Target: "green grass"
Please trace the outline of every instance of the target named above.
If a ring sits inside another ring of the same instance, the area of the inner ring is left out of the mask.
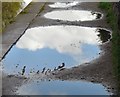
[[[113,32],[112,37],[113,35],[112,42],[112,53],[113,65],[113,69],[115,70],[113,70],[118,82],[118,89],[120,92],[120,30],[118,28],[118,19],[117,15],[116,15],[114,10],[113,9],[113,4],[109,2],[100,2],[99,7],[100,8],[104,10],[107,14],[106,16],[107,18],[107,22],[110,26],[111,27]]]
[[[0,35],[2,32],[2,9],[1,11],[2,7],[2,2],[0,0]]]
[[[107,16],[107,22],[110,26],[112,29],[113,30],[117,29],[117,18],[113,10],[113,8],[112,3],[108,2],[101,2],[99,6],[100,8],[105,10],[107,13],[106,18]]]
[[[44,10],[46,3],[41,7],[40,6],[40,10],[39,13],[40,13]]]
[[[9,24],[13,22],[14,22],[15,16],[17,15],[18,11],[21,7],[21,4],[23,3],[19,2],[2,2],[2,29],[3,31],[5,27]]]
[[[24,9],[20,14],[25,14],[29,13],[29,9],[32,4],[32,2],[25,8]]]
[[[27,14],[28,13],[28,9],[24,9],[20,14]]]
[[[106,10],[106,11],[112,8],[112,4],[107,2],[100,2],[99,7],[102,9]]]
[[[5,27],[10,24],[14,22],[15,22],[15,16],[16,16],[18,11],[21,7],[21,4],[23,3],[19,2],[3,2],[2,5],[2,29],[4,32]],[[29,9],[32,4],[31,2],[20,14],[27,14],[29,11]],[[41,7],[39,13],[43,11],[45,6],[45,3],[42,7],[42,9]]]

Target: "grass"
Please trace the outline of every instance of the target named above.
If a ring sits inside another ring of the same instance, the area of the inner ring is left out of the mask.
[[[9,24],[13,22],[14,22],[15,16],[17,15],[18,11],[21,7],[21,4],[23,3],[19,2],[2,2],[2,29],[3,31],[5,27]]]
[[[118,82],[118,89],[120,92],[120,30],[118,28],[118,17],[115,13],[114,9],[113,8],[113,3],[107,2],[100,2],[99,4],[99,8],[103,9],[107,13],[106,18],[107,16],[107,22],[110,26],[111,27],[113,32],[112,37],[113,35],[112,42],[112,52],[113,66],[114,70],[113,70]]]
[[[6,26],[14,22],[15,22],[15,18],[19,9],[21,8],[21,4],[23,3],[20,2],[3,2],[2,5],[2,29],[1,28],[0,30],[3,30],[1,32],[5,29]],[[20,14],[27,14],[29,11],[29,9],[32,4],[31,2]],[[45,6],[45,3],[42,7],[42,9],[41,7],[39,13],[43,11]]]
[[[39,13],[40,13],[44,10],[46,3],[41,7],[40,6],[40,10]]]
[[[2,32],[2,2],[0,0],[0,35]]]
[[[25,14],[29,13],[29,9],[32,4],[32,2],[25,8],[24,8],[20,14]]]
[[[26,8],[19,14],[27,14],[28,13],[28,9]]]

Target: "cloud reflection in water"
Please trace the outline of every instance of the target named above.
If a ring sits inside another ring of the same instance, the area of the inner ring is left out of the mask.
[[[50,4],[49,7],[54,8],[66,8],[74,6],[80,3],[80,2],[79,2],[76,1],[67,3],[63,2],[65,3],[59,2],[57,2],[53,4]]]
[[[99,50],[98,45],[102,42],[98,41],[100,40],[98,36],[96,35],[100,32],[97,32],[97,28],[82,27],[76,26],[48,26],[46,27],[37,27],[29,29],[26,32],[21,39],[17,42],[16,47],[22,49],[26,49],[30,51],[36,51],[42,49],[47,48],[55,50],[61,54],[67,54],[71,56],[76,60],[80,60],[81,59],[80,55],[84,56],[84,61],[89,60],[89,57],[87,58],[86,56],[88,53],[88,56],[92,55],[90,54],[91,53],[85,50],[90,50],[90,49],[94,51],[93,54],[95,51],[95,54],[98,53]],[[85,53],[86,55],[84,55]]]
[[[23,37],[18,41],[16,45],[18,48],[31,50],[32,51],[37,51],[35,50],[46,48],[55,49],[60,53],[65,53],[72,54],[76,55],[81,53],[82,52],[81,47],[83,44],[96,45],[100,44],[99,39],[100,38],[96,35],[100,32],[96,32],[97,28],[80,27],[76,26],[48,26],[46,27],[39,27],[28,29]]]
[[[26,70],[26,74],[30,74],[29,73],[33,67],[35,71],[39,70],[41,71],[44,67],[48,68],[53,69],[59,65],[64,62],[65,63],[65,67],[68,68],[76,66],[90,61],[98,57],[100,52],[100,49],[98,45],[102,43],[100,40],[99,35],[100,31],[96,28],[84,27],[76,26],[60,25],[58,26],[42,26],[28,29],[26,32],[19,40],[16,44],[7,55],[3,62],[5,65],[5,71],[11,74],[12,74],[22,70],[20,69],[23,68],[24,64],[27,68]],[[16,69],[15,64],[19,64],[19,68]]]
[[[44,15],[45,19],[46,18],[57,20],[70,21],[88,21],[92,20],[101,19],[102,18],[102,14],[98,12],[87,11],[81,10],[59,10],[57,11],[52,11],[45,14]],[[97,19],[98,15],[100,15],[99,19],[98,17]]]

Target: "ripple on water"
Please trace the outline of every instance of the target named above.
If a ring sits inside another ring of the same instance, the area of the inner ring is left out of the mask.
[[[10,51],[6,56],[3,62],[5,64],[4,67],[5,72],[12,74],[15,73],[15,74],[22,71],[23,67],[26,66],[26,70],[25,74],[29,74],[29,73],[38,71],[38,70],[42,71],[45,66],[47,70],[48,69],[53,69],[62,63],[65,63],[65,67],[68,68],[76,66],[90,61],[98,57],[100,52],[99,44],[100,45],[102,45],[102,43],[107,42],[111,36],[109,32],[105,29],[93,28],[88,27],[72,26],[64,25],[61,25],[57,26],[53,26],[37,27],[28,29],[26,32],[20,39],[16,44]]]
[[[101,19],[102,18],[102,14],[98,12],[87,11],[81,10],[58,10],[56,11],[52,11],[45,14],[44,15],[45,19],[46,18],[57,20],[70,21],[90,21],[98,19]]]

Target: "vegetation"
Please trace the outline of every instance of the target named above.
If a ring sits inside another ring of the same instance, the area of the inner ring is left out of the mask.
[[[19,14],[25,14],[29,13],[29,9],[32,4],[32,3],[33,2],[29,3],[29,5],[23,9],[21,13]]]
[[[120,31],[118,27],[118,17],[115,13],[114,9],[113,8],[113,3],[107,2],[101,2],[99,5],[100,8],[106,11],[107,15],[106,14],[107,19],[107,23],[109,24],[113,31],[112,37],[113,35],[112,42],[112,53],[113,57],[114,71],[116,78],[117,76],[118,85],[118,89],[120,89]]]
[[[21,7],[21,4],[23,3],[19,2],[3,2],[2,5],[2,29],[3,29],[9,24],[15,21],[14,20],[14,19],[18,12]]]
[[[27,14],[28,12],[28,8],[26,8],[20,13],[23,14]]]
[[[40,10],[39,13],[40,13],[44,10],[46,3],[41,7],[40,6]]]
[[[1,11],[2,7],[2,2],[0,0],[0,35],[2,31],[2,9]]]
[[[23,2],[3,2],[2,5],[2,29],[3,31],[5,27],[9,24],[10,24],[15,21],[15,18],[17,14],[21,7],[22,3]],[[29,11],[29,9],[32,4],[31,2],[20,14],[27,14]],[[44,7],[43,5],[41,9],[40,7],[40,11],[41,13],[44,9],[45,5],[44,3]]]

